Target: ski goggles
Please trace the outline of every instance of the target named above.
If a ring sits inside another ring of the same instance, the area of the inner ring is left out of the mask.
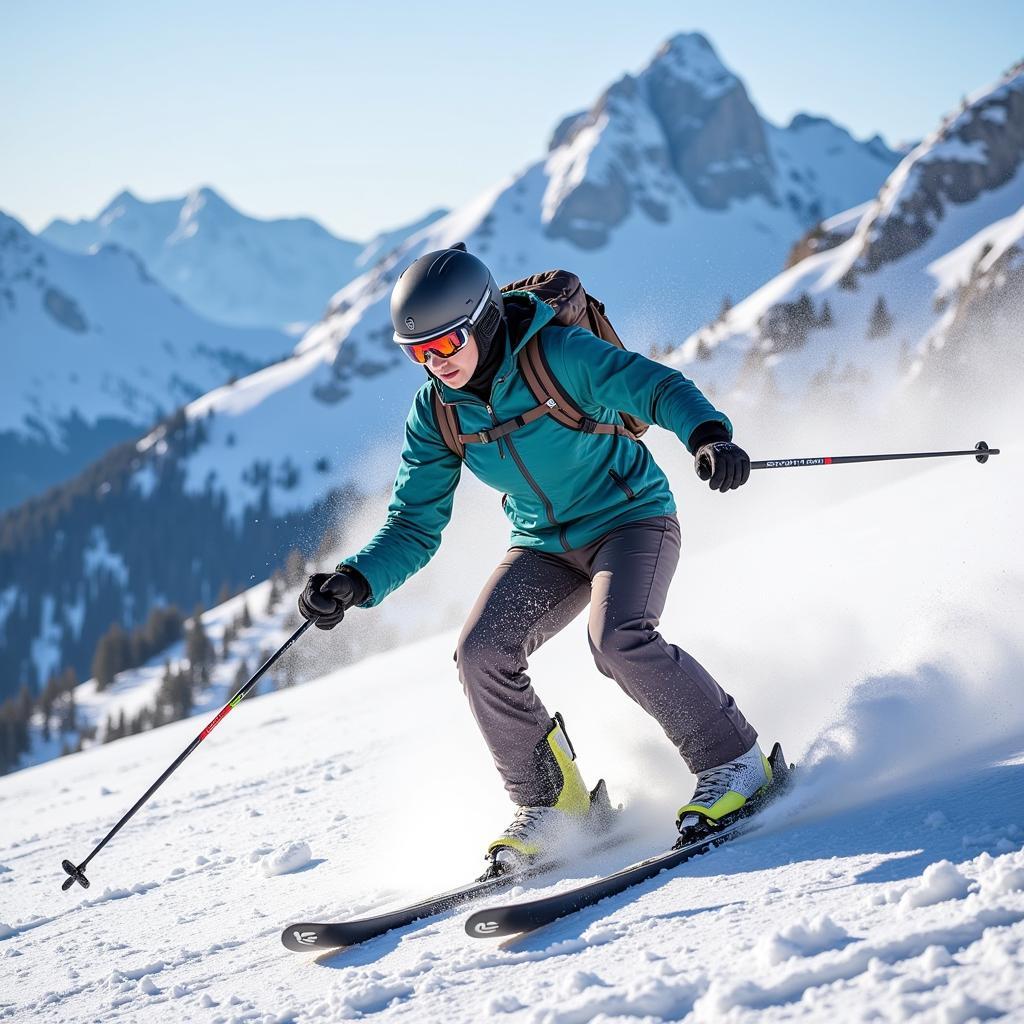
[[[441,359],[447,359],[459,352],[469,340],[470,332],[469,327],[459,327],[448,331],[440,336],[423,341],[413,342],[401,341],[401,346],[410,359],[421,365],[427,362],[428,357],[432,354]]]

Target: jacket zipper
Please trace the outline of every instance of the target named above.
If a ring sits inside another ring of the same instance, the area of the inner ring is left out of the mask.
[[[486,402],[486,408],[491,418],[492,425],[497,425],[497,419],[490,404]],[[499,456],[502,461],[505,457],[502,445],[502,439],[498,438],[496,442],[498,446]]]
[[[628,500],[632,500],[636,497],[635,493],[622,476],[613,470],[609,470],[608,474],[619,488],[626,494]]]
[[[559,526],[559,539],[564,551],[572,550],[567,541],[565,527],[560,525],[555,519],[552,504],[546,495],[529,472],[518,453],[511,440],[506,437],[509,453],[531,488],[542,501],[551,526]]]

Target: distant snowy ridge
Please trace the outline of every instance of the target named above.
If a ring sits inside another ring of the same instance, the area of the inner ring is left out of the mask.
[[[0,506],[8,506],[75,472],[111,444],[148,428],[155,420],[233,377],[242,377],[288,353],[290,340],[278,330],[228,327],[200,317],[157,282],[133,253],[108,245],[91,256],[67,252],[30,233],[16,220],[0,211],[0,331],[6,371],[0,384],[0,458],[7,480]]]
[[[799,244],[794,264],[716,320],[691,335],[671,362],[735,402],[772,403],[779,397],[866,400],[877,407],[901,388],[923,383],[932,390],[1021,378],[1014,338],[1024,307],[1021,254],[1024,224],[1024,67],[1015,67],[993,86],[979,91],[908,154],[888,178],[873,201],[825,221]]]
[[[320,317],[331,294],[365,267],[446,211],[435,211],[412,224],[379,234],[367,244],[336,237],[310,217],[261,219],[241,213],[211,187],[201,187],[179,198],[145,202],[126,189],[113,198],[96,218],[74,221],[54,220],[41,233],[41,237],[72,252],[93,252],[105,245],[117,245],[135,253],[158,281],[207,318],[226,324],[282,328],[295,323],[307,325]]]

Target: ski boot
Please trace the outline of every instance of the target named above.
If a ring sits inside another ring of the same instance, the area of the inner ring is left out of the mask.
[[[696,789],[690,802],[678,810],[676,823],[680,836],[676,848],[712,834],[727,823],[750,814],[759,807],[772,785],[774,774],[772,764],[755,741],[750,750],[734,760],[698,773]]]
[[[534,806],[518,806],[512,823],[487,848],[488,867],[481,879],[485,880],[510,873],[528,873],[533,866],[557,861],[555,851],[571,834],[574,828],[586,824],[601,828],[608,826],[613,813],[603,779],[591,792],[587,790],[575,760],[575,751],[565,731],[562,717],[557,712],[546,736],[539,742],[534,754],[540,772],[551,795],[551,803]]]

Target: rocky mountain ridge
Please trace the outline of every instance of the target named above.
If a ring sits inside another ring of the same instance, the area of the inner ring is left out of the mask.
[[[681,369],[704,380],[727,400],[764,407],[783,397],[802,401],[816,394],[834,401],[839,394],[877,410],[906,388],[950,397],[981,379],[1004,386],[1021,381],[1014,326],[1024,308],[1019,266],[1024,234],[1024,66],[1016,66],[993,85],[975,93],[905,157],[870,202],[822,222],[794,248],[789,267],[720,317],[692,334],[672,359]]]

